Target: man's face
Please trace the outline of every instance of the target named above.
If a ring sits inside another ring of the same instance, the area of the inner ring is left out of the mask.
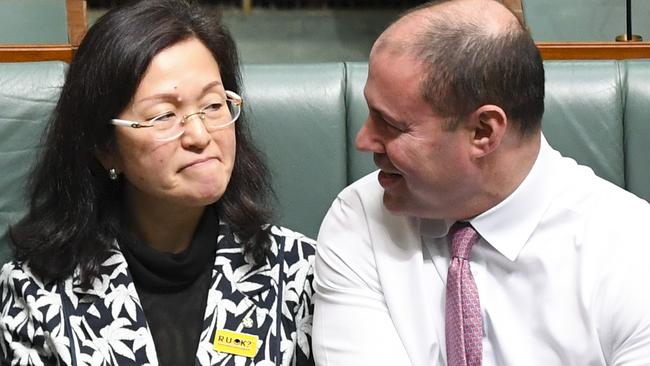
[[[375,163],[380,170],[379,183],[384,189],[383,201],[386,208],[395,213],[427,218],[441,218],[451,219],[458,210],[459,204],[465,204],[477,182],[472,175],[473,167],[470,156],[472,132],[462,121],[456,130],[447,130],[446,121],[435,113],[421,95],[420,84],[424,74],[421,65],[408,55],[395,55],[385,49],[371,52],[369,64],[369,73],[364,92],[369,109],[369,116],[356,138],[356,145],[359,150],[373,152]]]

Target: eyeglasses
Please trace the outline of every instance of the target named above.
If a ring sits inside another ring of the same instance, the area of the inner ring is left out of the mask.
[[[225,90],[226,100],[217,100],[209,103],[197,112],[186,115],[179,115],[172,111],[165,112],[145,121],[141,122],[119,119],[112,119],[111,124],[119,126],[128,126],[136,129],[145,128],[152,128],[154,139],[158,141],[168,141],[179,137],[186,131],[184,126],[190,117],[197,116],[200,118],[208,132],[212,132],[226,127],[232,124],[239,118],[243,101],[242,97],[231,91]]]

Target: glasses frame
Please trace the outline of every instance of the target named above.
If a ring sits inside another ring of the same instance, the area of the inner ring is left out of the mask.
[[[235,92],[229,90],[225,90],[226,98],[226,102],[231,101],[236,108],[236,113],[230,122],[215,128],[215,130],[223,129],[236,122],[240,116],[243,102],[243,98]],[[111,119],[110,124],[118,126],[127,126],[135,129],[146,128],[151,128],[155,125],[147,125],[140,122],[122,119]],[[205,112],[198,110],[200,111],[181,116],[179,124],[184,125],[189,118],[195,115],[198,115],[202,122],[205,120]],[[175,139],[183,135],[185,131],[183,127],[179,134],[166,138],[156,138],[157,141],[167,141]]]

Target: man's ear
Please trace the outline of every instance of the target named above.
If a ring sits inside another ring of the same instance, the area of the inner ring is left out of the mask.
[[[472,153],[473,157],[478,158],[484,157],[499,147],[506,133],[508,122],[505,112],[499,107],[495,105],[483,105],[473,112],[469,118],[469,127],[471,130],[471,137]]]

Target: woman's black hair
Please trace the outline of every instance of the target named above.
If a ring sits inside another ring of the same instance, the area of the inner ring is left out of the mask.
[[[127,107],[152,59],[162,50],[184,40],[197,37],[210,51],[218,63],[224,88],[239,93],[241,81],[236,46],[228,31],[214,12],[183,0],[144,0],[114,8],[98,19],[85,36],[69,68],[62,91],[46,133],[44,148],[31,176],[29,213],[10,231],[17,260],[28,261],[34,273],[47,280],[56,280],[72,275],[78,266],[83,287],[89,286],[113,241],[127,230],[121,218],[123,195],[122,183],[109,180],[108,174],[96,158],[96,151],[103,149],[107,151],[114,147],[114,127],[108,123]],[[268,199],[271,191],[268,170],[249,136],[245,113],[236,122],[236,154],[233,172],[225,193],[215,205],[221,219],[229,223],[234,233],[242,240],[245,253],[259,263],[269,254],[270,243],[263,227],[270,217]]]

